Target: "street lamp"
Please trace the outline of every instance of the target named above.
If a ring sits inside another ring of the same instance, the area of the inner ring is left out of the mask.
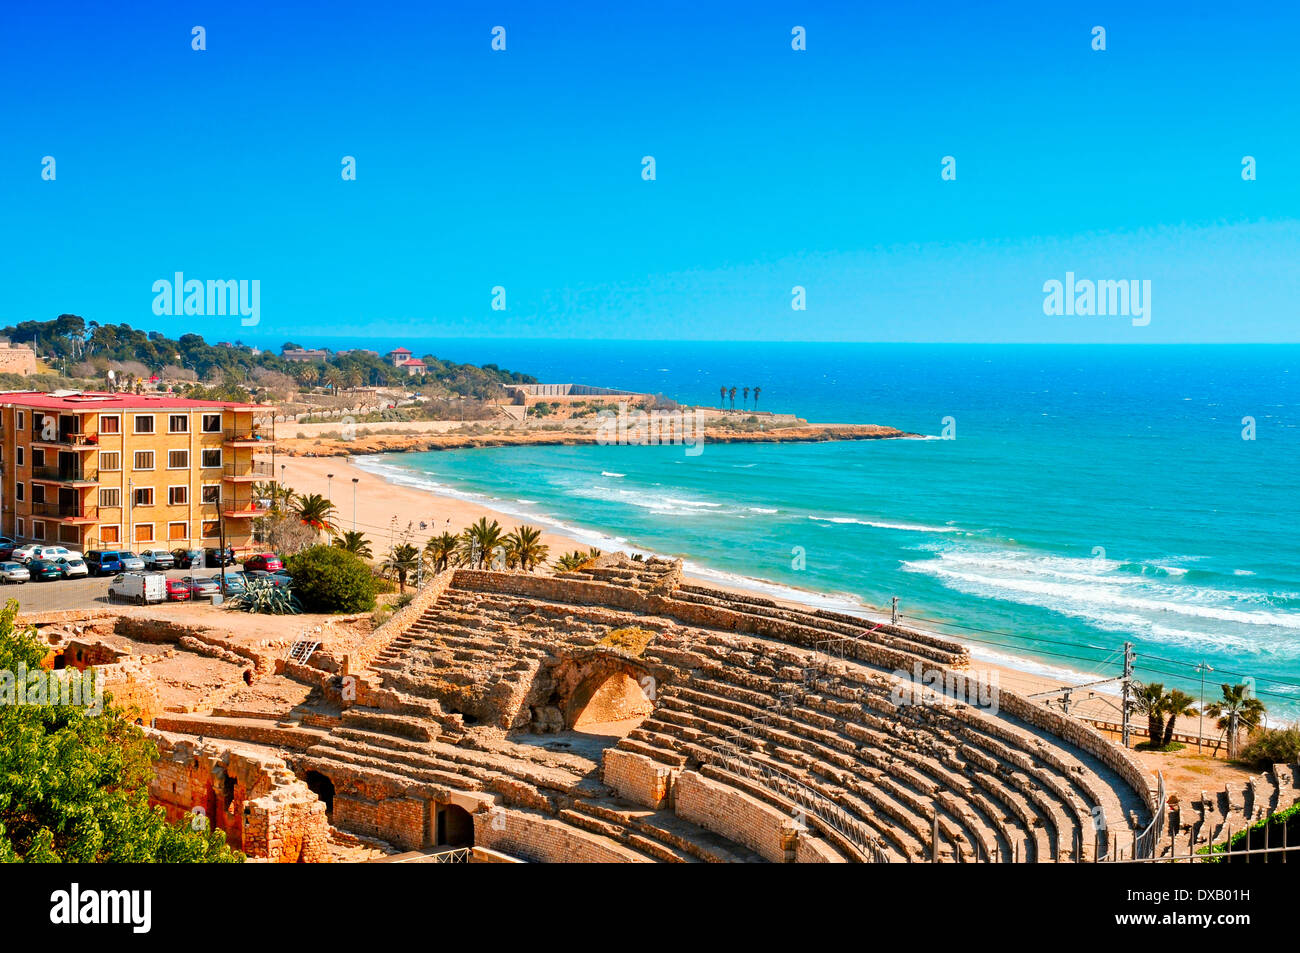
[[[327,498],[332,504],[332,482],[333,474],[328,472],[327,477]]]
[[[1197,664],[1194,670],[1198,672],[1201,676],[1200,705],[1198,731],[1198,753],[1202,749],[1204,709],[1205,673],[1214,671],[1213,667],[1206,663],[1202,662]]]
[[[353,495],[353,532],[356,532],[356,491],[359,478],[353,477],[351,482],[352,482],[354,492]]]

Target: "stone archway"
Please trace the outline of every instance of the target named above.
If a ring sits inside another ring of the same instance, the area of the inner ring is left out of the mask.
[[[308,788],[324,803],[327,817],[332,818],[335,789],[332,779],[318,771],[310,770],[304,775],[304,780]]]
[[[599,734],[608,734],[595,726],[623,726],[614,733],[625,733],[651,713],[658,689],[658,677],[646,666],[621,654],[597,652],[581,657],[564,659],[555,668],[553,675],[556,686],[555,700],[561,714],[565,730],[594,730]]]

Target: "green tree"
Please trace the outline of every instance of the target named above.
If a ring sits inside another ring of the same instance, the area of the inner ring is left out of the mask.
[[[1237,756],[1238,735],[1243,728],[1250,731],[1258,728],[1266,711],[1265,705],[1254,696],[1246,684],[1234,684],[1222,683],[1221,688],[1222,699],[1206,705],[1206,713],[1217,720],[1216,724],[1219,729],[1227,732],[1230,759]]]
[[[432,537],[427,541],[424,550],[424,557],[429,563],[434,572],[441,572],[448,568],[457,557],[459,541],[456,536],[445,531],[440,536]]]
[[[168,822],[162,809],[148,804],[148,785],[157,748],[108,696],[105,709],[97,715],[75,705],[0,704],[0,860],[36,862],[239,862],[244,856],[226,846],[223,832]],[[32,630],[16,628],[17,603],[11,600],[0,613],[0,670],[12,673],[24,665],[29,672],[38,669],[47,652]]]
[[[486,516],[481,518],[462,531],[460,547],[466,563],[477,569],[490,567],[498,550],[502,548],[504,542],[500,525],[495,519],[488,523]]]
[[[350,613],[370,611],[375,605],[375,581],[370,569],[359,555],[339,545],[337,539],[334,546],[316,545],[290,557],[286,562],[286,569],[293,580],[293,591],[307,612]]]
[[[1148,732],[1149,744],[1154,747],[1159,747],[1163,741],[1166,694],[1162,683],[1140,684],[1135,697],[1135,705],[1139,713],[1146,714],[1148,721]]]
[[[515,565],[527,572],[533,572],[537,566],[545,563],[550,548],[541,543],[541,530],[530,526],[519,526],[504,538],[504,544],[507,555],[507,562]]]
[[[297,496],[291,505],[296,516],[305,524],[311,527],[319,533],[323,531],[333,536],[338,531],[333,517],[337,510],[334,504],[318,493]]]
[[[346,531],[333,539],[333,545],[363,559],[371,558],[373,554],[370,542],[363,533],[354,531]]]
[[[1168,748],[1173,742],[1177,717],[1190,716],[1197,714],[1198,710],[1195,706],[1195,698],[1179,690],[1175,689],[1168,693],[1165,700],[1165,714],[1167,718],[1161,743],[1163,747]]]
[[[382,568],[398,581],[399,592],[404,593],[407,580],[409,575],[416,572],[419,566],[420,552],[414,545],[404,542],[394,547],[390,552],[384,562]]]

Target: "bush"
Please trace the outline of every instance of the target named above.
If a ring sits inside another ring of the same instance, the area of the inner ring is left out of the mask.
[[[1273,764],[1290,764],[1300,761],[1300,725],[1274,729],[1261,729],[1252,733],[1247,743],[1239,753],[1238,760],[1255,770],[1270,771]]]
[[[365,562],[355,555],[340,548],[324,545],[316,545],[290,557],[286,563],[286,569],[292,578],[293,591],[307,612],[346,613],[369,611],[375,604],[375,587],[371,571]]]

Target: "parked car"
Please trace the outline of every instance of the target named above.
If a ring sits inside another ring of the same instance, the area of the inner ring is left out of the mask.
[[[204,552],[200,549],[182,549],[171,550],[175,568],[202,568],[204,560]]]
[[[124,551],[119,553],[122,564],[123,570],[129,572],[145,570],[144,561],[139,556],[132,552]]]
[[[149,603],[159,603],[167,600],[166,578],[163,574],[154,572],[125,572],[115,576],[108,588],[108,601],[113,602],[132,602],[143,605]]]
[[[224,576],[226,593],[228,595],[232,595],[240,593],[244,591],[246,587],[246,577],[242,572],[226,569],[212,577],[220,588],[222,575]]]
[[[220,586],[215,577],[205,576],[183,576],[180,581],[189,587],[192,599],[211,599],[213,595],[220,592]]]
[[[272,572],[268,572],[261,570],[246,570],[244,574],[250,580],[267,580],[277,587],[282,587],[290,585],[292,580],[288,573],[283,571]]]
[[[13,550],[12,557],[15,561],[26,563],[35,558],[50,559],[65,556],[75,555],[63,546],[54,546],[42,544],[28,544]]]
[[[105,550],[91,550],[85,554],[84,559],[91,575],[98,576],[116,575],[125,569],[122,560],[122,555],[119,551]]]
[[[139,556],[147,570],[161,571],[173,568],[174,562],[172,554],[164,549],[145,549],[140,552]]]
[[[26,564],[31,579],[37,581],[52,581],[66,578],[66,568],[55,561],[33,558]]]
[[[204,551],[204,565],[208,568],[220,568],[226,566],[233,565],[235,561],[231,551],[218,548],[206,548]]]
[[[249,556],[242,565],[246,573],[256,570],[273,573],[284,568],[282,560],[275,553],[262,553]]]
[[[70,578],[87,577],[89,573],[88,567],[82,558],[74,554],[67,557],[58,557],[52,561],[64,569],[65,578]]]
[[[172,579],[168,578],[165,583],[166,597],[169,601],[186,601],[191,599],[192,595],[190,587],[181,579]]]
[[[15,561],[0,562],[0,582],[7,584],[22,584],[30,580],[30,571],[22,564]]]
[[[0,536],[0,560],[8,560],[12,558],[12,553],[15,548],[18,548],[19,544],[16,540],[4,536]]]

